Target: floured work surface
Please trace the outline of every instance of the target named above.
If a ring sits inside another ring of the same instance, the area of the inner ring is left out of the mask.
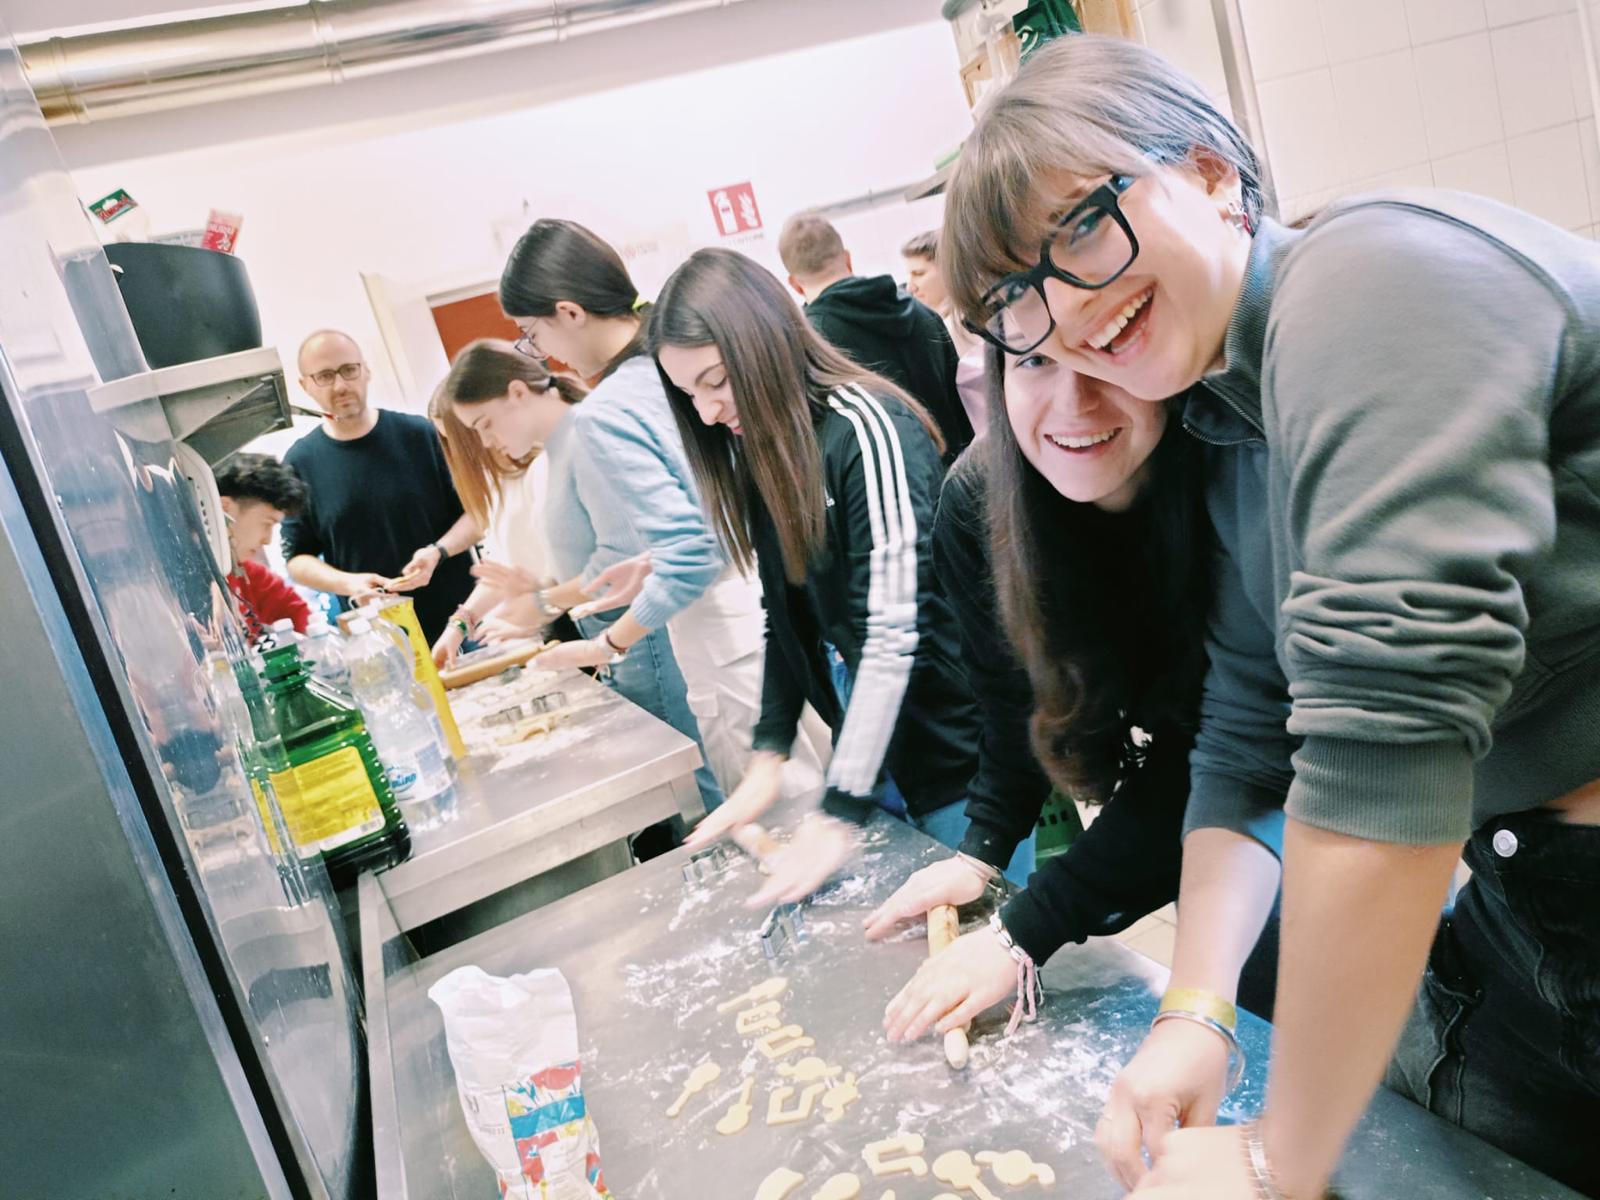
[[[407,968],[391,978],[387,997],[408,1195],[440,1200],[491,1200],[496,1188],[461,1119],[439,1016],[423,993],[449,969],[472,962],[501,975],[554,965],[566,973],[576,1004],[588,1107],[598,1126],[607,1184],[624,1200],[746,1200],[780,1166],[805,1177],[792,1195],[808,1198],[838,1173],[855,1173],[868,1200],[891,1188],[904,1200],[924,1200],[946,1190],[930,1176],[873,1177],[862,1148],[900,1134],[921,1136],[927,1164],[952,1151],[1023,1151],[1054,1169],[1054,1184],[1006,1188],[987,1170],[983,1180],[998,1197],[1043,1195],[1112,1200],[1123,1194],[1100,1162],[1091,1137],[1108,1087],[1149,1026],[1167,972],[1115,941],[1063,949],[1043,972],[1048,997],[1038,1020],[1005,1042],[1003,1005],[974,1024],[970,1066],[951,1071],[936,1039],[889,1047],[880,1032],[884,1005],[927,955],[921,923],[885,945],[861,937],[861,919],[917,867],[947,852],[905,825],[880,817],[852,874],[804,905],[803,940],[769,962],[756,936],[763,914],[742,907],[757,882],[750,861],[731,853],[728,868],[703,882],[685,883],[683,851],[641,866]],[[1386,1092],[1380,1096],[1345,1160],[1340,1194],[1352,1200],[1542,1199],[1575,1195]],[[784,1056],[803,1078],[785,1079],[757,1045],[766,1011],[745,1019],[750,1037],[735,1028],[739,1012],[770,1001],[768,994],[720,1012],[718,1007],[778,975],[788,981],[778,998],[783,1025],[798,1025],[817,1043]],[[830,1121],[820,1097],[806,1119],[767,1123],[771,1091],[787,1083],[796,1089],[777,1104],[783,1114],[805,1106],[803,1061],[813,1055],[854,1075],[859,1096]],[[1224,1117],[1252,1116],[1263,1097],[1267,1027],[1242,1014],[1241,1034],[1252,1062]],[[676,1117],[667,1116],[699,1064],[719,1065],[718,1078],[688,1097]],[[753,1075],[752,1116],[717,1130]]]

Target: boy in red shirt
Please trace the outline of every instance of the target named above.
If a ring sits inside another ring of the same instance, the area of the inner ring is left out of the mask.
[[[267,455],[238,453],[215,472],[234,562],[226,578],[245,622],[247,638],[252,643],[277,620],[289,618],[297,632],[305,633],[310,614],[307,604],[290,585],[258,560],[263,549],[269,544],[280,521],[303,510],[308,494],[307,487],[292,468]]]

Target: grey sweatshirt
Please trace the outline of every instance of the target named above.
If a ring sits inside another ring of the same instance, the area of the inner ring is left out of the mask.
[[[1600,775],[1600,247],[1496,202],[1437,190],[1374,194],[1335,205],[1302,234],[1265,221],[1252,249],[1243,293],[1226,334],[1226,368],[1207,376],[1185,404],[1185,427],[1214,447],[1207,499],[1221,554],[1187,828],[1226,826],[1278,847],[1282,810],[1306,823],[1355,837],[1423,845],[1463,839],[1490,817],[1541,806]]]

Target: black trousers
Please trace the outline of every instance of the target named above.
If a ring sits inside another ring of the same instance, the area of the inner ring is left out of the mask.
[[[1600,827],[1566,824],[1538,810],[1493,820],[1471,838],[1464,856],[1474,874],[1440,927],[1417,1001],[1388,1072],[1387,1086],[1584,1194],[1600,1198]]]

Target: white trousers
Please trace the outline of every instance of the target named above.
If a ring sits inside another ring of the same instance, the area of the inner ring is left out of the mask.
[[[760,714],[765,641],[765,626],[759,583],[730,568],[706,593],[667,622],[673,652],[686,684],[688,706],[696,718],[709,766],[726,795],[731,795],[743,776],[752,751],[753,731]],[[783,775],[782,796],[815,804],[821,795],[830,743],[829,731],[821,719],[808,705]]]

